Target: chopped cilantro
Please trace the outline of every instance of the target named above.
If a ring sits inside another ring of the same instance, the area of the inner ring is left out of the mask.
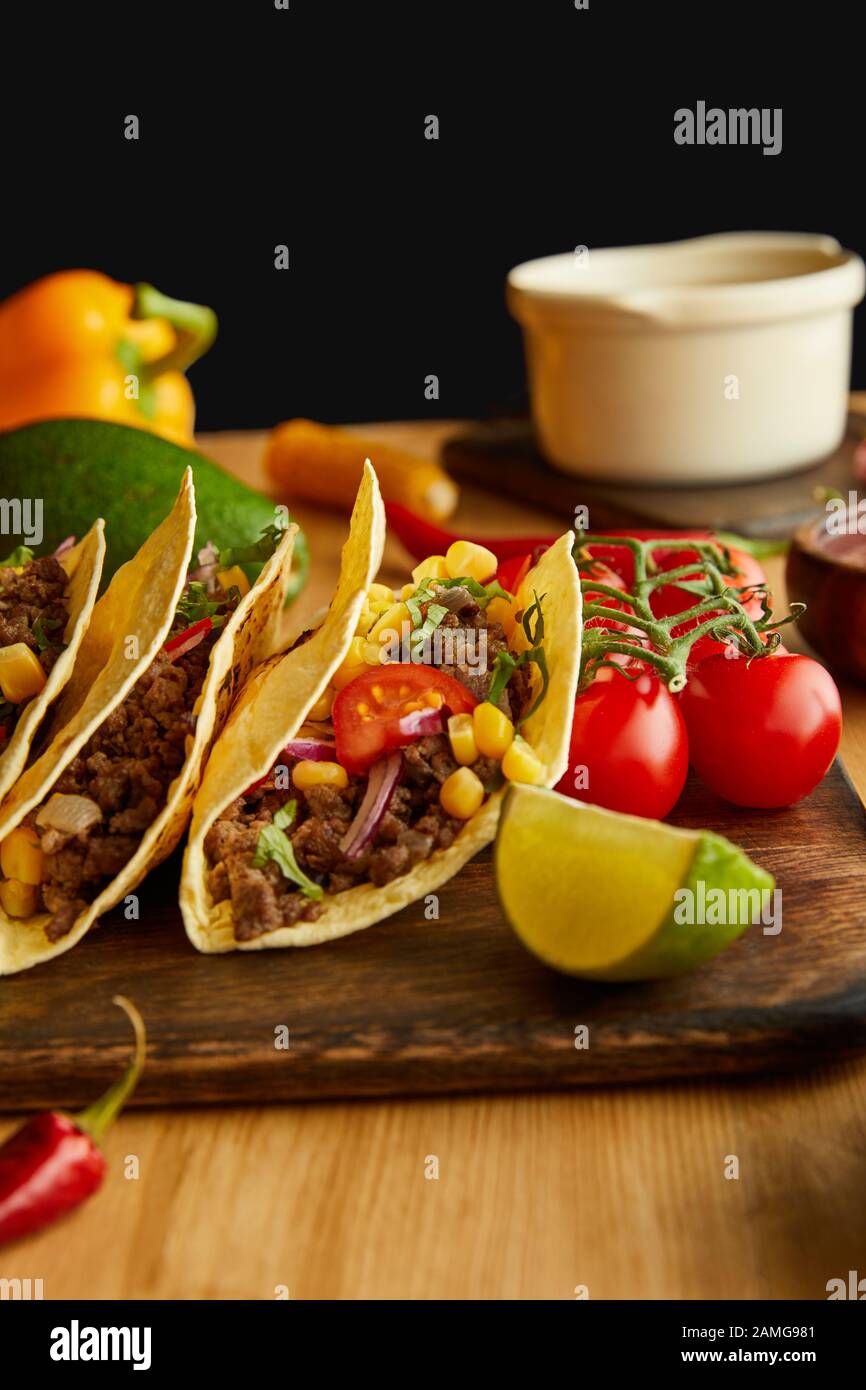
[[[45,619],[40,615],[33,624],[33,634],[36,640],[39,651],[44,651],[50,648],[62,648],[64,644],[53,640],[46,634],[62,626],[62,621],[58,619]]]
[[[487,697],[488,702],[497,704],[510,679],[516,670],[529,663],[534,663],[541,673],[542,686],[537,698],[527,713],[521,717],[518,727],[536,711],[546,696],[549,683],[549,676],[543,644],[544,636],[544,622],[542,602],[546,595],[539,596],[533,590],[535,602],[523,613],[522,624],[527,640],[532,645],[515,658],[510,652],[499,652],[494,660],[493,677]]]
[[[263,529],[258,540],[251,545],[246,546],[221,548],[219,552],[219,564],[221,569],[229,569],[233,566],[266,561],[272,556],[280,542],[286,529],[286,518],[284,513],[280,513],[278,521],[270,524]]]
[[[291,799],[275,813],[272,824],[259,832],[252,866],[261,870],[269,860],[276,863],[285,878],[297,885],[305,896],[315,901],[322,900],[324,889],[304,874],[297,862],[291,842],[284,830],[294,822],[298,803]]]
[[[34,551],[29,547],[22,544],[15,548],[7,558],[0,562],[0,567],[10,567],[17,568],[29,563],[34,559]]]
[[[200,581],[190,581],[177,604],[174,626],[181,625],[188,627],[206,617],[211,618],[214,627],[221,627],[225,621],[225,614],[219,614],[219,609],[225,605],[232,592],[214,601],[210,598],[205,584]]]

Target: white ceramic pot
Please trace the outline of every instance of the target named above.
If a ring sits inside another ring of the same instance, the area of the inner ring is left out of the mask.
[[[533,418],[542,450],[553,465],[565,472],[620,481],[695,484],[763,478],[804,467],[834,450],[844,435],[850,369],[852,312],[866,288],[863,260],[826,235],[738,232],[661,245],[577,252],[524,263],[509,272],[507,305],[524,330]]]

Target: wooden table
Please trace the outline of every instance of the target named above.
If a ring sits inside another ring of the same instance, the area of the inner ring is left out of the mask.
[[[0,1276],[43,1278],[45,1298],[274,1298],[282,1285],[292,1298],[574,1298],[576,1285],[587,1285],[591,1298],[824,1298],[826,1281],[855,1268],[866,1275],[866,1059],[794,1079],[663,1086],[569,1094],[127,1113],[108,1140],[111,1174],[99,1196],[59,1228],[0,1254]],[[329,598],[344,520],[297,508],[314,546],[314,576],[303,602],[310,612]],[[549,528],[549,519],[482,494],[464,493],[459,520],[491,531]],[[843,755],[861,797],[866,793],[866,690],[847,689]],[[258,482],[259,435],[206,437],[202,447],[241,475]],[[432,452],[449,425],[365,426],[367,434]],[[723,1177],[728,1154],[739,1157],[739,1180]],[[138,1158],[139,1178],[124,1178],[124,1160]],[[439,1159],[438,1181],[424,1176],[431,1155]],[[773,587],[780,593],[781,564],[771,564]],[[0,1138],[18,1121],[0,1124]]]

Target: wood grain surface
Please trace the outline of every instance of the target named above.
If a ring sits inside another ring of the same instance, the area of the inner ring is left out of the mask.
[[[575,1285],[587,1285],[591,1298],[824,1298],[827,1280],[866,1265],[866,1062],[858,1061],[770,1080],[713,1081],[547,1094],[130,1112],[106,1142],[111,1169],[102,1193],[61,1227],[0,1253],[0,1277],[44,1278],[46,1298],[273,1298],[284,1285],[292,1298],[574,1298]],[[466,488],[459,524],[514,534],[546,521],[537,513]],[[299,507],[313,539],[317,566],[306,600],[311,611],[328,596],[343,523]],[[861,798],[866,790],[866,690],[846,687],[843,757]],[[240,435],[207,442],[225,464],[255,481],[260,437]],[[376,426],[375,435],[433,453],[450,426]],[[723,1177],[730,1154],[739,1159],[739,1180]],[[87,992],[69,999],[69,1008],[89,1007]],[[805,842],[801,853],[820,865],[821,855]],[[778,591],[782,568],[775,562],[770,576]],[[0,1127],[0,1137],[18,1123],[10,1116]]]
[[[0,1069],[0,1106],[32,1108],[50,1105],[59,1093],[78,1105],[110,1084],[128,1045],[126,1022],[110,1002],[117,992],[134,999],[148,1023],[149,1063],[133,1102],[168,1105],[566,1087],[808,1067],[866,1050],[866,904],[862,891],[866,827],[863,809],[838,766],[801,806],[775,813],[736,811],[692,779],[672,820],[691,828],[711,827],[731,837],[773,874],[781,892],[782,922],[778,935],[755,928],[713,962],[676,979],[613,987],[562,978],[531,957],[508,929],[496,900],[489,849],[439,891],[439,920],[427,921],[423,903],[410,906],[383,923],[327,947],[208,957],[197,954],[186,939],[177,905],[178,855],[140,887],[141,921],[128,922],[116,911],[68,956],[2,982],[0,1057],[15,1057],[15,1067]],[[589,1047],[575,1048],[577,1025],[589,1029]]]

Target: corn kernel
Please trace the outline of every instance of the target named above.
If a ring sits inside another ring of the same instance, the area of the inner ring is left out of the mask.
[[[361,611],[355,631],[355,636],[366,636],[377,616],[373,612],[366,604]]]
[[[449,776],[440,788],[440,803],[447,814],[463,820],[469,819],[479,809],[484,799],[484,788],[479,778],[468,766],[462,766]]]
[[[370,641],[380,643],[386,640],[394,633],[399,637],[402,635],[402,624],[410,620],[409,610],[404,602],[399,602],[390,606],[375,624],[368,635]]]
[[[17,642],[5,647],[0,648],[0,687],[6,700],[17,704],[39,693],[46,683],[46,675],[36,656],[24,642]]]
[[[38,888],[34,885],[23,883],[15,879],[6,879],[0,882],[0,903],[8,916],[16,918],[26,918],[31,916],[37,911],[39,900]]]
[[[322,721],[326,720],[330,717],[334,696],[334,689],[329,685],[308,712],[307,718],[312,721]]]
[[[450,716],[448,723],[448,732],[452,754],[458,763],[465,766],[470,765],[475,762],[478,756],[478,750],[475,738],[472,716],[466,712]]]
[[[295,765],[292,775],[293,784],[300,790],[306,790],[314,786],[323,785],[344,789],[348,784],[348,776],[345,769],[338,763],[325,761],[301,760]]]
[[[483,756],[501,760],[514,739],[514,727],[512,722],[499,708],[485,700],[473,709],[473,724],[476,743],[479,751]]]
[[[496,622],[501,624],[507,636],[511,635],[516,625],[518,608],[518,602],[516,598],[506,599],[495,597],[486,605],[486,615],[491,622]]]
[[[344,661],[335,672],[332,678],[332,683],[335,689],[339,691],[353,679],[367,670],[371,662],[367,660],[368,644],[363,637],[355,636],[350,642]]]
[[[41,882],[43,874],[43,862],[44,858],[38,834],[31,828],[24,826],[18,826],[9,833],[0,845],[0,867],[5,878],[17,880],[26,885],[35,885]]]
[[[501,764],[503,774],[509,781],[541,786],[545,782],[546,770],[530,745],[521,737],[517,735],[506,753]]]
[[[235,565],[226,570],[217,573],[217,581],[226,594],[230,588],[235,587],[239,589],[241,596],[246,595],[250,589],[250,583],[246,575],[239,565]]]
[[[423,560],[411,571],[413,579],[416,585],[429,578],[438,579],[450,578],[446,557],[441,555],[433,555]]]
[[[417,586],[413,583],[409,582],[402,587],[400,598],[404,602],[415,594]]]
[[[395,600],[395,596],[393,590],[384,584],[378,583],[373,583],[368,587],[367,594],[368,601],[371,607],[375,604],[385,603],[387,605],[393,604]]]
[[[470,577],[482,583],[492,578],[498,566],[497,557],[486,547],[470,541],[459,540],[452,543],[445,556],[449,576],[453,578]]]

